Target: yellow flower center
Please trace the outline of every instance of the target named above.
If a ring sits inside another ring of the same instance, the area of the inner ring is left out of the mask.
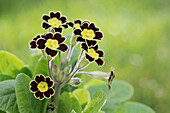
[[[90,49],[88,49],[88,53],[87,54],[91,57],[95,59],[95,60],[98,59],[99,55],[98,52],[97,54],[93,48]]]
[[[92,40],[95,36],[95,34],[93,30],[90,30],[84,29],[81,33],[83,39],[85,39]]]
[[[80,24],[78,23],[74,25],[74,27],[75,29],[79,29],[80,28]]]
[[[63,23],[61,21],[56,18],[53,18],[48,20],[48,24],[55,28],[57,28]]]
[[[48,89],[48,84],[45,82],[40,82],[37,87],[38,88],[40,92],[46,92]]]
[[[45,46],[53,50],[56,50],[59,46],[58,41],[56,40],[48,39],[46,43],[45,42]]]

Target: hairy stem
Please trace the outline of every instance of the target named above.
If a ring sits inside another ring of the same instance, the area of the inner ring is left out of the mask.
[[[58,111],[59,103],[59,99],[60,95],[61,85],[60,84],[56,84],[55,86],[55,90],[54,101],[55,109],[55,113],[59,112]]]

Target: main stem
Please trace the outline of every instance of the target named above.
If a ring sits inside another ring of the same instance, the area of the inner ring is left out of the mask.
[[[59,112],[58,111],[59,101],[60,94],[61,86],[60,84],[56,84],[55,89],[54,101],[55,109],[55,113]]]

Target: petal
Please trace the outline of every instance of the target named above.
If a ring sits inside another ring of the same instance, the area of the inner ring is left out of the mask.
[[[74,24],[72,22],[68,22],[67,25],[70,25],[68,26],[73,27]]]
[[[95,35],[94,39],[96,39],[101,40],[101,39],[103,36],[102,32],[96,32]]]
[[[41,101],[44,97],[43,93],[40,92],[40,91],[36,92],[34,95],[35,97],[40,99]]]
[[[77,37],[76,41],[79,42],[86,42],[84,41],[86,40],[81,37]]]
[[[50,20],[50,17],[46,15],[43,15],[42,19],[46,21],[47,23],[49,18]]]
[[[62,51],[63,52],[67,51],[68,48],[67,45],[63,44],[58,45],[61,47],[57,48],[58,49]]]
[[[33,80],[30,84],[31,88],[29,89],[33,92],[38,91],[37,85],[39,85],[34,81]]]
[[[42,39],[39,39],[37,42],[37,46],[38,44],[37,48],[42,49],[46,48],[45,47],[46,40]]]
[[[52,27],[50,25],[44,22],[43,21],[42,26],[45,30],[49,28],[50,27]]]
[[[66,23],[65,25],[61,25],[66,29],[68,28],[68,25]]]
[[[46,77],[46,82],[48,85],[48,87],[52,87],[53,85],[53,81],[48,77]]]
[[[35,80],[38,84],[39,83],[42,81],[45,81],[45,79],[44,75],[36,75]]]
[[[95,27],[94,23],[92,23],[89,25],[89,29],[92,29],[94,32],[99,30],[99,29]]]
[[[95,52],[99,54],[99,57],[103,57],[104,54],[102,50],[99,50]]]
[[[65,41],[65,37],[61,37],[63,36],[59,33],[56,33],[53,38],[57,40],[59,44]]]
[[[45,92],[44,91],[44,95],[46,98],[50,98],[51,95],[54,95],[54,90],[51,88],[49,89]]]
[[[94,58],[90,57],[87,53],[86,55],[86,60],[87,58],[90,62],[94,61]]]
[[[58,20],[60,17],[61,13],[59,12],[53,13],[55,12],[50,12],[50,16],[51,18],[56,17]]]
[[[54,28],[55,32],[57,32],[61,33],[62,32],[62,28]]]
[[[82,30],[86,28],[88,28],[88,23],[86,21],[85,24],[84,22],[82,26],[80,26]]]
[[[75,20],[74,23],[77,24],[77,23],[81,25],[81,20]]]
[[[34,38],[32,39],[35,40],[35,41],[40,38],[40,35],[38,35]]]
[[[51,33],[46,33],[48,34],[41,35],[41,37],[47,40],[48,39],[53,37],[53,34]]]
[[[88,47],[89,46],[93,46],[98,42],[91,40],[87,40]]]
[[[99,66],[103,66],[104,62],[103,60],[99,58],[100,59],[95,60],[95,61],[98,65]]]
[[[79,29],[75,29],[74,32],[75,35],[81,35],[81,30]]]
[[[64,23],[66,22],[66,17],[64,16],[62,16],[59,20],[63,21],[61,22]]]
[[[35,41],[32,41],[29,43],[32,49],[36,48],[36,46],[37,46]]]
[[[81,44],[81,48],[82,48],[87,51],[88,49],[87,45],[85,44],[87,43],[83,43]]]
[[[96,52],[98,49],[98,45],[97,45],[93,47],[90,48],[93,48]]]
[[[45,51],[47,54],[48,55],[50,55],[52,57],[56,56],[58,52],[56,50],[52,50],[48,48],[46,48]]]

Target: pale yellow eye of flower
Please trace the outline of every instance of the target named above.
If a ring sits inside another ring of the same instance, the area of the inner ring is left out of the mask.
[[[78,23],[74,25],[74,27],[75,29],[79,29],[80,28],[80,24]]]
[[[98,59],[99,55],[98,52],[97,54],[93,48],[90,49],[88,49],[88,53],[87,54],[91,57],[95,59],[95,60]]]
[[[53,50],[56,50],[59,46],[58,41],[56,40],[48,39],[46,43],[45,42],[45,46]]]
[[[95,34],[93,30],[84,29],[81,33],[83,39],[85,39],[92,40],[95,36]]]
[[[40,92],[46,92],[48,89],[48,84],[45,82],[40,82],[37,87],[38,88]]]
[[[57,28],[63,23],[61,21],[56,18],[53,18],[48,20],[48,24],[55,28]]]

